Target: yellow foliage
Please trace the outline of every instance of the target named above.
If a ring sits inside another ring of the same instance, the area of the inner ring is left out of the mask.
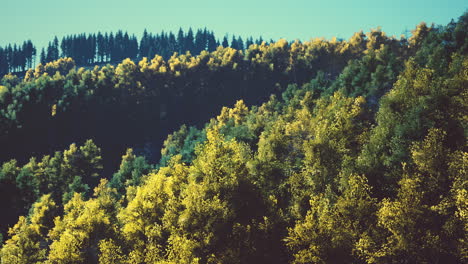
[[[0,85],[0,103],[4,103],[2,102],[6,99],[5,98],[9,91],[9,89],[5,86]]]
[[[111,239],[104,239],[99,242],[99,248],[100,252],[99,257],[99,263],[102,264],[107,264],[111,263],[116,264],[123,264],[125,259],[124,259],[122,251],[120,247]]]
[[[52,104],[51,116],[55,116],[57,112],[57,106],[55,103],[53,106]]]

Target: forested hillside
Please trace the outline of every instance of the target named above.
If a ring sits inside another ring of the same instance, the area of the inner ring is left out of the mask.
[[[378,29],[365,34],[361,31],[348,40],[316,39],[306,42],[280,40],[272,43],[251,43],[244,50],[220,46],[213,50],[203,49],[196,57],[189,52],[175,54],[167,59],[160,55],[135,62],[127,58],[117,65],[97,66],[93,69],[78,68],[73,58],[63,58],[29,69],[23,79],[11,74],[5,75],[0,82],[0,158],[5,161],[0,170],[0,206],[3,212],[0,223],[3,239],[0,255],[1,263],[464,263],[468,261],[468,180],[467,176],[468,86],[468,15],[466,11],[459,19],[445,26],[418,25],[409,39],[390,37]]]
[[[265,101],[273,93],[280,94],[290,82],[302,84],[314,78],[318,71],[326,72],[325,79],[335,78],[351,59],[358,59],[365,55],[368,46],[372,49],[386,43],[387,47],[383,56],[395,57],[388,64],[389,78],[395,78],[397,65],[402,63],[401,55],[406,49],[401,42],[385,36],[383,32],[377,30],[369,34],[369,41],[363,33],[357,33],[348,41],[328,41],[320,39],[302,43],[298,42],[289,43],[283,40],[270,44],[254,44],[244,51],[226,47],[218,47],[213,53],[203,50],[199,56],[193,56],[189,53],[175,54],[167,60],[158,55],[151,59],[144,58],[137,63],[127,59],[117,65],[108,65],[91,69],[77,68],[74,59],[64,58],[38,66],[27,71],[24,78],[20,79],[14,75],[6,75],[2,81],[2,106],[0,143],[4,148],[0,159],[16,158],[24,162],[32,155],[43,155],[66,147],[72,142],[83,142],[91,137],[102,148],[106,164],[116,165],[126,147],[133,146],[147,153],[149,159],[158,159],[159,148],[166,135],[184,124],[201,126],[220,110],[222,106],[231,105],[239,98],[250,104],[258,104]],[[22,148],[17,148],[18,143],[27,146],[27,152]]]

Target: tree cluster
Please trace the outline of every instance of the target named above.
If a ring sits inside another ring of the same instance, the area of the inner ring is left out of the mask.
[[[149,33],[145,30],[140,41],[138,41],[135,35],[130,35],[126,32],[120,31],[108,33],[70,35],[63,37],[60,42],[56,36],[53,41],[49,42],[48,47],[42,50],[40,56],[40,63],[45,64],[63,57],[69,57],[73,58],[77,65],[81,66],[108,63],[118,63],[127,58],[136,59],[142,59],[143,57],[152,58],[156,55],[161,55],[164,59],[168,59],[175,53],[184,54],[188,51],[193,55],[197,55],[205,50],[211,52],[221,45],[225,47],[231,47],[237,50],[242,50],[254,44],[253,38],[249,37],[245,43],[240,36],[238,37],[233,36],[230,44],[226,35],[222,43],[216,39],[214,32],[205,29],[198,29],[195,34],[191,27],[186,33],[180,28],[176,36],[172,31],[167,33],[163,31],[158,34]],[[254,43],[261,44],[263,41],[260,37]]]
[[[29,68],[32,68],[34,64],[36,56],[36,49],[30,40],[29,40],[20,45],[15,44],[12,46],[11,44],[5,47],[0,47],[0,77],[10,72],[17,72],[24,71]]]

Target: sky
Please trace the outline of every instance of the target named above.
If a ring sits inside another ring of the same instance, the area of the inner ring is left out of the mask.
[[[30,38],[37,47],[43,47],[55,36],[62,37],[69,34],[107,32],[121,29],[140,37],[145,28],[150,32],[171,31],[175,32],[180,28],[207,28],[214,31],[218,38],[222,38],[226,33],[244,36],[261,36],[265,39],[274,39],[285,38],[289,40],[299,39],[304,41],[316,37],[330,38],[334,36],[347,39],[355,32],[362,30],[366,32],[379,26],[389,35],[399,36],[407,30],[411,30],[422,21],[443,25],[449,23],[452,18],[456,19],[466,11],[468,7],[466,0],[389,0],[385,1],[355,0],[342,1],[332,0],[236,0],[232,1],[214,0],[174,0],[168,1],[148,0],[17,0],[0,0],[0,47],[10,43],[19,43]]]

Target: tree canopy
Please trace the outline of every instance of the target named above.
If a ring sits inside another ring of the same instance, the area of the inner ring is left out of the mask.
[[[366,34],[358,32],[350,40],[318,39],[306,42],[280,40],[269,44],[248,39],[245,43],[238,37],[225,37],[222,46],[209,50],[215,44],[205,29],[167,37],[179,41],[189,39],[185,52],[133,61],[127,58],[117,65],[98,66],[93,69],[76,68],[74,59],[64,58],[39,65],[22,79],[12,74],[5,75],[0,82],[0,140],[5,161],[0,168],[0,207],[4,210],[0,224],[3,242],[0,251],[0,263],[463,263],[468,261],[468,194],[467,165],[468,61],[467,13],[447,26],[418,25],[409,40],[391,38],[378,29]],[[120,162],[106,160],[107,155],[117,155]],[[198,49],[199,55],[193,55],[187,47]]]

